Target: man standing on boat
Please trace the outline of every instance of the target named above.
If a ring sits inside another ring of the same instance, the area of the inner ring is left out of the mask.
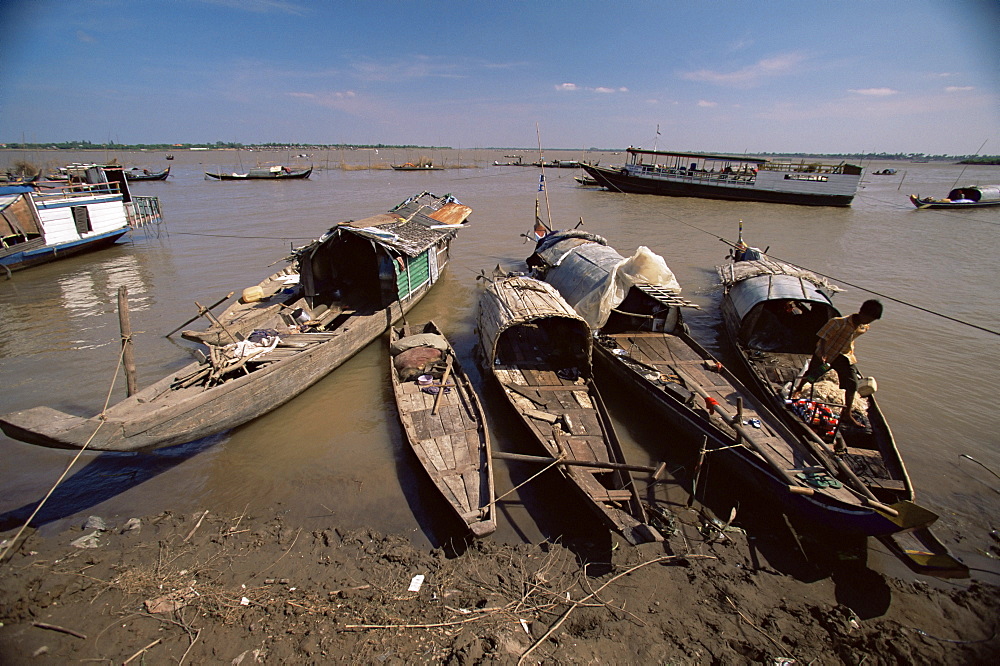
[[[859,427],[865,426],[853,416],[852,406],[858,387],[857,374],[855,366],[854,340],[868,330],[872,322],[881,318],[884,306],[877,300],[866,300],[857,313],[844,317],[833,317],[817,333],[819,340],[814,353],[793,395],[797,397],[806,381],[815,382],[832,367],[838,374],[840,387],[845,390],[845,405],[844,410],[850,422]]]

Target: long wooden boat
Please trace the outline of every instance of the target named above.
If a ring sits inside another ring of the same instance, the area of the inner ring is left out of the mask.
[[[613,192],[651,194],[739,201],[750,201],[819,206],[850,206],[859,185],[863,169],[855,165],[844,163],[834,165],[811,162],[778,162],[744,156],[646,150],[629,147],[627,151],[629,158],[626,164],[615,169],[582,163],[581,167],[604,187]]]
[[[124,172],[125,176],[128,181],[159,181],[168,179],[170,168],[169,166],[159,172],[151,172],[147,169],[134,168]]]
[[[18,270],[111,246],[137,224],[138,211],[160,211],[157,197],[136,197],[131,194],[121,167],[88,165],[81,167],[72,178],[68,174],[66,181],[43,183],[24,183],[0,188],[0,265],[8,272]]]
[[[407,162],[408,163],[397,165],[390,165],[393,170],[400,171],[424,171],[443,170],[443,167],[435,167],[432,162],[421,162],[416,164]]]
[[[495,504],[491,443],[484,412],[472,384],[450,344],[432,321],[422,325],[408,325],[390,328],[390,375],[399,416],[409,445],[432,481],[460,519],[476,537],[488,536],[496,530]]]
[[[909,199],[917,209],[949,209],[954,210],[1000,206],[1000,185],[980,186],[971,185],[959,188],[952,189],[944,199],[938,199],[911,194]]]
[[[244,172],[232,172],[228,173],[218,172],[205,172],[207,177],[218,180],[275,180],[308,179],[312,173],[313,167],[303,168],[298,169],[281,165],[256,167]]]
[[[681,310],[695,306],[681,297],[680,287],[664,260],[643,246],[627,260],[596,235],[578,231],[551,232],[540,240],[528,262],[536,274],[557,289],[597,334],[594,355],[598,376],[614,379],[663,419],[680,437],[671,439],[672,445],[705,443],[708,460],[722,464],[748,488],[774,497],[783,512],[813,527],[863,535],[888,534],[920,524],[920,517],[905,515],[836,481],[837,463],[820,448],[794,432],[689,334]]]
[[[560,461],[554,466],[605,523],[631,543],[662,541],[662,536],[648,524],[644,507],[623,455],[619,441],[593,379],[591,363],[592,339],[586,322],[573,311],[550,285],[526,277],[497,275],[484,290],[479,301],[478,330],[485,369],[499,385],[514,411],[523,421],[547,456]]]
[[[890,428],[874,394],[854,399],[855,416],[867,425],[863,429],[840,421],[844,407],[844,393],[838,386],[836,374],[833,370],[814,384],[807,384],[801,399],[790,398],[815,348],[817,331],[832,317],[841,316],[830,297],[840,289],[822,278],[799,267],[772,259],[751,247],[749,257],[717,268],[723,285],[722,312],[727,337],[750,380],[750,385],[793,430],[824,448],[833,447],[833,455],[850,470],[836,475],[844,484],[852,484],[886,504],[913,512],[914,488]],[[968,577],[968,568],[952,556],[927,525],[911,531],[882,537],[883,542],[910,567],[921,573],[941,576]],[[929,511],[920,507],[920,513],[938,518]]]
[[[267,317],[239,319],[244,303],[234,304],[200,339],[205,346],[197,352],[202,358],[90,418],[71,415],[44,406],[0,416],[0,427],[9,437],[44,446],[119,451],[145,450],[192,441],[241,425],[291,400],[381,335],[419,301],[437,281],[448,260],[448,247],[460,227],[440,224],[432,215],[454,204],[469,210],[450,196],[440,197],[425,192],[410,198],[386,213],[354,222],[341,223],[316,240],[294,251],[292,272],[301,278],[292,292],[271,296],[287,308],[275,307]]]

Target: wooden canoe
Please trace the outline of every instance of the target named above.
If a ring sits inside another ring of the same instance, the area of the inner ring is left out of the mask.
[[[234,172],[229,173],[217,172],[205,172],[207,177],[217,180],[229,181],[234,180],[277,180],[308,179],[312,173],[313,167],[298,169],[280,166],[272,167],[258,167],[242,173]]]
[[[487,536],[496,530],[491,444],[485,416],[478,397],[455,352],[433,322],[420,325],[408,325],[390,328],[390,374],[398,413],[409,445],[432,481],[460,519],[476,537]],[[405,353],[411,346],[424,347],[426,335],[434,336],[435,347],[442,351],[441,361],[430,374],[432,381],[402,376],[395,362],[399,357],[395,352]]]
[[[616,434],[593,379],[591,369],[591,336],[585,321],[574,312],[551,286],[528,277],[496,277],[479,299],[478,326],[485,367],[499,385],[514,411],[523,421],[547,456],[568,461],[554,466],[609,526],[620,533],[632,544],[662,540],[662,536],[648,524],[645,511],[630,472],[622,468],[626,463]],[[584,461],[594,466],[582,466],[571,461]]]
[[[147,170],[133,169],[124,171],[125,178],[129,181],[154,181],[165,180],[168,178],[170,171],[170,166],[159,172],[150,172]]]

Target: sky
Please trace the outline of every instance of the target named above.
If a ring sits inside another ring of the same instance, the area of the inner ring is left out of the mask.
[[[536,127],[544,147],[573,149],[638,147],[711,152],[1000,154],[1000,3],[995,0],[698,0],[490,0],[326,0],[146,0],[30,1],[0,0],[0,142],[187,143],[413,144],[468,148],[536,146]]]

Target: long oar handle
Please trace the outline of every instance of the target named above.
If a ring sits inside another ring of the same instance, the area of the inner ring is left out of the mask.
[[[199,317],[203,316],[200,311],[199,314],[186,321],[165,335],[164,337],[169,337],[186,326],[197,320]],[[207,310],[214,309],[232,297],[236,291],[232,291],[227,295],[208,307]]]

